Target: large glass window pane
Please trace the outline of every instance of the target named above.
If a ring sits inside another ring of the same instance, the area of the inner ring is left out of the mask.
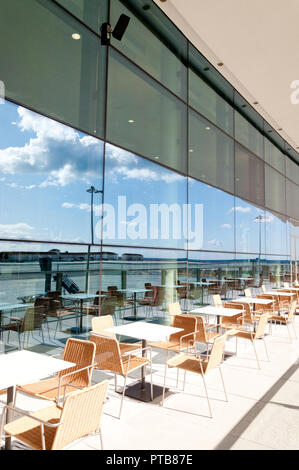
[[[284,174],[285,172],[285,155],[273,144],[269,140],[265,138],[264,140],[265,156],[265,161],[282,173]]]
[[[234,145],[233,140],[219,130],[195,112],[189,111],[189,175],[193,177],[198,178],[230,192],[234,193]]]
[[[299,187],[295,184],[290,181],[286,180],[286,190],[287,210],[287,214],[291,217],[297,220],[299,220],[299,207],[298,203],[299,199]]]
[[[237,198],[236,197],[234,212],[235,212],[236,234],[236,252],[259,253],[265,253],[265,225],[266,219],[264,210],[256,206]]]
[[[270,288],[277,288],[282,287],[282,282],[290,282],[290,261],[288,257],[282,256],[272,256],[268,255],[263,261],[263,265],[264,277],[266,281]]]
[[[235,110],[235,138],[242,144],[254,153],[262,158],[263,158],[263,142],[264,140],[262,134],[240,114]]]
[[[36,240],[80,242],[91,243],[91,194],[86,191],[92,186],[97,190],[102,190],[102,171],[103,143],[99,140],[14,104],[6,102],[0,106],[0,194],[2,202],[0,208],[0,238]],[[100,223],[98,207],[101,202],[101,193],[94,193],[93,216],[95,241],[100,242]]]
[[[106,144],[105,183],[105,204],[104,235],[104,243],[109,244],[179,248],[184,248],[187,243],[187,212],[184,206],[187,202],[187,178],[166,168],[114,146]]]
[[[53,2],[42,0],[38,2],[34,0],[2,0],[1,5],[0,28],[0,41],[6,48],[1,48],[0,57],[1,68],[0,79],[5,85],[6,97],[42,113],[90,133],[103,137],[105,93],[105,60],[106,48],[101,47],[99,39],[91,33]]]
[[[267,210],[266,215],[265,223],[266,229],[266,253],[271,254],[277,254],[288,255],[287,225],[287,218],[274,212],[268,212]]]
[[[233,127],[233,108],[222,98],[201,78],[191,69],[189,69],[189,105],[198,110],[198,111],[231,135],[233,135],[234,130]]]
[[[193,214],[198,214],[197,218],[189,222],[190,239],[189,249],[197,249],[221,251],[235,251],[234,222],[234,197],[220,190],[193,179],[189,178],[189,202]],[[200,223],[200,213],[202,220]]]
[[[67,338],[72,336],[87,337],[89,333],[90,317],[86,313],[97,314],[97,304],[99,297],[100,247],[93,247],[89,252],[87,246],[81,245],[42,244],[21,242],[0,242],[0,259],[1,293],[0,309],[1,317],[1,338],[5,346],[28,348],[42,353],[57,352],[64,348]],[[21,326],[19,330],[10,326],[17,322],[10,317],[18,318]],[[90,304],[89,309],[85,308]]]
[[[109,61],[108,110],[107,121],[107,137],[109,141],[140,154],[156,160],[170,167],[186,173],[186,124],[187,120],[186,111],[186,106],[136,67],[115,51],[110,48]]]
[[[97,33],[99,34],[101,30],[101,25],[107,21],[108,7],[108,0],[57,0],[63,7],[70,11],[73,15],[77,17],[91,28]]]
[[[143,0],[135,1],[126,0],[122,1],[116,0],[111,0],[111,25],[116,24],[121,14],[124,14],[130,17],[130,22],[121,42],[112,38],[112,44],[142,68],[176,94],[186,101],[187,91],[187,70],[185,66],[187,53],[187,40],[162,12],[154,4],[148,5],[148,1]]]
[[[236,181],[235,183],[236,195],[240,196],[260,205],[264,205],[264,163],[259,159],[242,147],[236,144],[235,151],[235,177]]]
[[[266,207],[276,210],[284,214],[286,213],[286,179],[282,175],[271,168],[267,165],[265,165],[265,203]]]

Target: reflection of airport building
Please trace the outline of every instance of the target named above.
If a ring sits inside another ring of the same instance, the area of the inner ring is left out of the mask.
[[[143,255],[139,254],[128,253],[124,253],[121,258],[125,261],[142,261],[143,259]]]

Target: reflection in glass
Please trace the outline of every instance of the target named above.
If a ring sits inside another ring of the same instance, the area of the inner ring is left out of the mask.
[[[278,254],[287,255],[289,250],[288,251],[287,228],[287,218],[281,215],[274,212],[266,212],[266,221],[265,225],[266,229],[266,252],[269,254]]]
[[[186,138],[187,114],[185,105],[147,76],[114,50],[110,48],[109,55],[109,76],[108,99],[107,132],[107,139],[116,144],[157,161],[181,172],[186,173]]]
[[[86,24],[91,28],[97,33],[100,33],[101,24],[107,21],[108,7],[108,0],[57,0],[61,5]]]
[[[240,199],[236,198],[235,203],[235,212],[236,234],[236,252],[261,253],[265,253],[265,231],[266,215],[264,210]]]
[[[192,242],[192,238],[190,235],[190,244],[189,249],[197,249],[221,251],[235,251],[234,220],[234,197],[218,189],[193,179],[189,178],[189,203],[193,207],[197,204],[202,204],[202,243],[196,247]],[[196,230],[197,234],[199,229],[195,229],[195,225],[191,222],[189,230],[192,232]]]
[[[284,174],[285,172],[285,155],[273,144],[269,140],[265,138],[264,140],[265,150],[265,161],[282,173]]]
[[[103,223],[104,227],[104,243],[109,244],[176,248],[184,248],[187,241],[187,234],[185,234],[186,219],[184,206],[187,202],[187,178],[163,167],[112,145],[106,143],[105,184],[105,211]]]
[[[90,325],[90,315],[98,315],[100,256],[100,248],[92,247],[89,258],[89,267],[87,272],[87,261],[88,255],[86,246],[30,243],[22,242],[0,242],[0,270],[1,278],[0,301],[0,328],[3,342],[10,347],[38,348],[38,352],[46,352],[53,349],[63,347],[67,338],[79,334],[85,334],[85,327]],[[88,287],[86,291],[86,278],[88,278]]]
[[[287,214],[291,217],[297,220],[299,220],[299,207],[298,203],[299,197],[299,186],[288,180],[286,180],[286,192],[287,210]]]
[[[228,137],[207,121],[191,110],[189,113],[189,142],[188,146],[189,150],[189,175],[200,179],[228,191],[234,193],[234,147],[233,140]]]
[[[0,238],[29,239],[53,241],[90,242],[90,196],[86,191],[91,185],[100,190],[102,189],[102,171],[103,143],[97,139],[70,128],[19,106],[6,102],[0,108],[0,188],[1,200],[6,202],[0,208],[1,217]],[[99,217],[98,209],[101,201],[101,193],[94,197],[94,220],[96,233],[100,233],[98,229]],[[99,238],[95,238],[96,243],[100,242]]]

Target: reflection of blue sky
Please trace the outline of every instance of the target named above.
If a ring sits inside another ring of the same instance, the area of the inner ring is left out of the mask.
[[[5,238],[34,239],[60,241],[88,242],[90,235],[90,196],[85,190],[92,184],[101,190],[101,176],[103,145],[100,141],[21,107],[7,102],[0,106],[0,161],[1,209],[0,237]]]

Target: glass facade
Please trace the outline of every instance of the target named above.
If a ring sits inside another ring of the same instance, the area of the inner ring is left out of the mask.
[[[289,278],[291,254],[290,237],[298,236],[299,167],[289,156],[287,143],[276,137],[269,126],[193,46],[151,0],[111,0],[3,0],[0,19],[0,37],[7,46],[0,51],[0,79],[5,86],[5,99],[0,101],[0,294],[1,340],[16,347],[20,344],[46,352],[63,347],[68,336],[87,337],[93,315],[112,313],[118,321],[128,317],[147,317],[156,321],[166,321],[168,303],[179,300],[183,309],[210,301],[213,293],[222,292],[228,299],[237,293],[235,279],[243,279],[237,288],[244,288],[248,276],[257,282],[261,276],[274,286]],[[101,24],[109,19],[114,26],[122,12],[131,18],[122,42],[112,39],[110,46],[101,46]],[[19,327],[11,328],[14,317]]]

